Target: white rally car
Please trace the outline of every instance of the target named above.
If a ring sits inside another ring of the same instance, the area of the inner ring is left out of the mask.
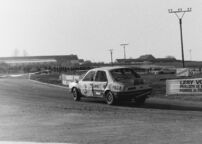
[[[104,67],[92,69],[87,72],[80,80],[73,82],[69,83],[69,87],[73,95],[73,97],[75,101],[79,101],[82,97],[94,97],[103,98],[106,102],[107,104],[112,105],[119,101],[128,100],[135,100],[138,105],[143,104],[148,97],[151,93],[152,92],[152,88],[145,84],[144,83],[143,79],[131,68],[127,67],[113,66],[115,67]]]

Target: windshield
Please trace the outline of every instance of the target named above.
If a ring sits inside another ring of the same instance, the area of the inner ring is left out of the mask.
[[[118,82],[120,81],[129,80],[137,78],[141,78],[140,77],[137,73],[132,70],[134,69],[125,68],[121,68],[123,69],[115,69],[110,71],[111,74],[114,80]]]

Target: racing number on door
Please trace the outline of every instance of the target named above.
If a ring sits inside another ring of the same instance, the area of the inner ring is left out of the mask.
[[[95,80],[93,86],[93,95],[97,97],[102,97],[104,93],[104,91],[106,87],[107,83],[107,79],[106,72],[104,71],[97,71],[95,78]]]
[[[95,74],[95,71],[90,71],[90,73],[89,71],[83,79],[81,83],[82,87],[83,95],[88,96],[93,96],[93,84],[92,86]]]

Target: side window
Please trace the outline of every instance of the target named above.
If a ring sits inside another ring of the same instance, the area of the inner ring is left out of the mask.
[[[90,71],[83,79],[83,81],[93,81],[95,73],[95,71]]]
[[[107,82],[107,77],[105,72],[103,71],[98,71],[95,78],[95,81],[103,82]]]

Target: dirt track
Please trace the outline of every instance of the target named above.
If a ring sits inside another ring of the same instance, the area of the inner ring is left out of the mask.
[[[132,104],[123,104],[120,106],[108,106],[101,101],[96,99],[85,99],[80,102],[74,102],[68,90],[45,85],[21,79],[0,79],[0,141],[23,141],[50,142],[89,143],[96,144],[94,143],[127,144],[133,143],[142,144],[175,144],[194,143],[198,144],[202,143],[202,108],[201,103],[189,103],[183,104],[182,102],[163,100],[152,98],[142,107],[137,107]]]

